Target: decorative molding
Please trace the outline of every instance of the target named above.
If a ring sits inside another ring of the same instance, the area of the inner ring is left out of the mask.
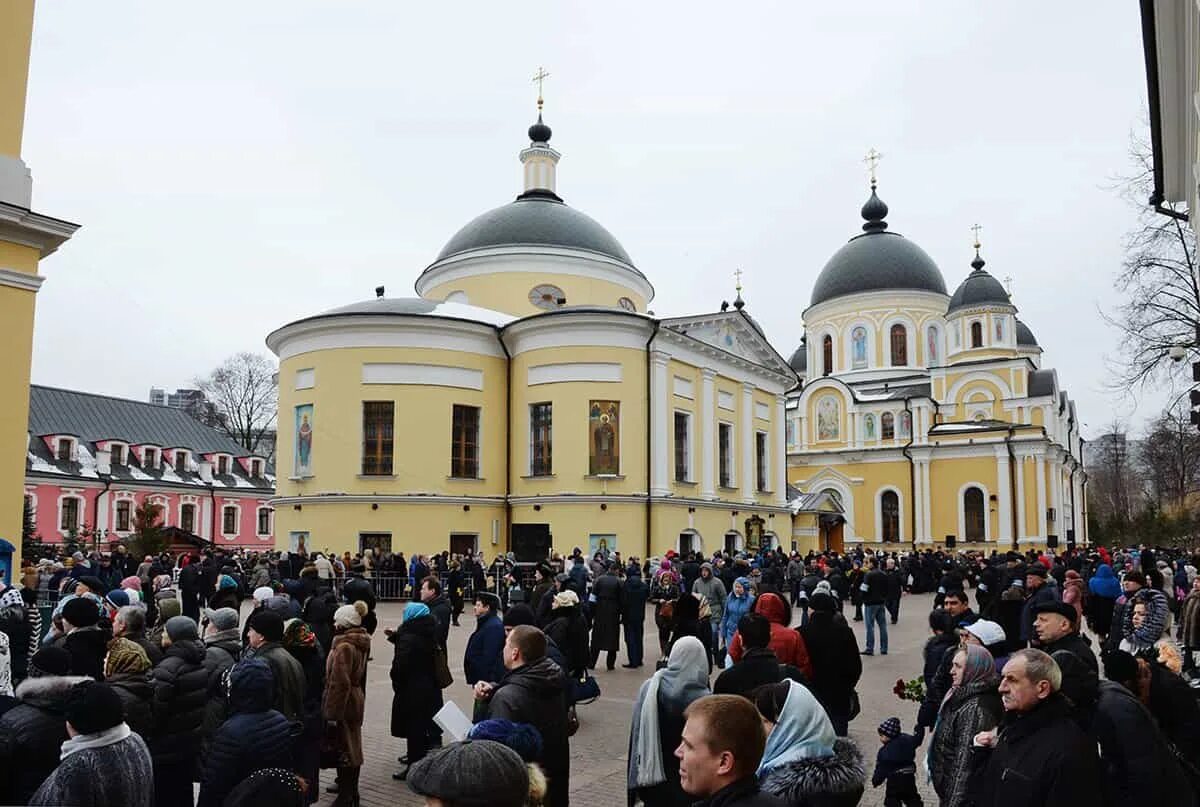
[[[269,334],[266,341],[269,348],[283,361],[305,353],[322,350],[381,347],[398,348],[420,348],[464,352],[493,357],[504,358],[504,353],[499,343],[495,326],[484,323],[421,315],[345,315],[303,320],[286,325]]]
[[[545,384],[573,382],[585,382],[608,383],[622,381],[622,365],[618,363],[601,363],[575,362],[553,364],[535,365],[528,368],[527,386],[533,386]]]
[[[315,368],[296,369],[295,376],[294,390],[300,390],[311,389],[315,387]]]
[[[649,317],[619,310],[605,311],[569,308],[523,318],[505,327],[502,337],[512,357],[537,349],[568,347],[598,347],[631,349],[644,353],[647,340],[653,328],[653,320]]]
[[[51,254],[78,230],[80,225],[36,213],[27,208],[0,201],[0,240],[39,249],[40,257],[44,258]]]
[[[723,410],[730,411],[735,411],[735,398],[734,393],[722,390],[718,390],[718,407]]]
[[[673,391],[676,396],[691,400],[694,400],[694,384],[692,380],[683,377],[675,376],[673,380]]]
[[[460,367],[410,363],[363,363],[362,368],[362,384],[367,385],[411,385],[447,387],[479,390],[483,389],[483,370]]]
[[[0,267],[0,286],[6,286],[31,291],[37,293],[45,279],[43,276]]]

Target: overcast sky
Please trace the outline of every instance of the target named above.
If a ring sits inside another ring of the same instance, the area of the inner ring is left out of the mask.
[[[547,66],[546,117],[561,153],[558,193],[613,232],[657,289],[651,308],[659,315],[697,314],[732,298],[734,268],[742,267],[748,307],[785,358],[798,342],[814,279],[830,255],[859,230],[867,186],[862,156],[872,146],[885,154],[878,173],[892,228],[920,244],[939,263],[951,291],[970,270],[972,223],[981,222],[987,268],[1000,279],[1011,275],[1015,302],[1078,406],[1086,437],[1120,415],[1141,419],[1156,412],[1162,396],[1147,396],[1138,408],[1105,392],[1106,360],[1118,338],[1095,314],[1118,301],[1110,285],[1133,213],[1111,188],[1113,175],[1126,170],[1129,135],[1143,120],[1146,91],[1137,3],[1114,0],[1086,4],[1034,2],[748,3],[441,3],[273,1],[192,3],[38,0],[24,155],[34,174],[34,209],[84,226],[43,268],[35,344],[34,382],[144,399],[151,385],[175,388],[240,350],[265,352],[266,333],[297,317],[368,297],[383,283],[391,296],[411,296],[414,279],[462,223],[520,192],[519,152],[534,116],[534,70]]]

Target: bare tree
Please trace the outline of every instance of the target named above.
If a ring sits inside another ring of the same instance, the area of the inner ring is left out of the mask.
[[[197,386],[215,408],[218,422],[216,427],[234,439],[250,452],[258,454],[265,435],[274,428],[277,412],[276,366],[272,360],[261,355],[244,352],[230,357],[207,377],[196,381]]]
[[[1141,509],[1144,486],[1139,473],[1140,469],[1134,460],[1124,424],[1115,420],[1105,432],[1090,442],[1091,455],[1088,462],[1089,480],[1088,486],[1089,512],[1108,533],[1122,536],[1127,533],[1136,511]]]
[[[1187,495],[1193,491],[1200,476],[1200,435],[1191,424],[1188,406],[1178,403],[1150,423],[1138,458],[1158,510],[1166,510],[1168,505],[1177,512],[1186,506]]]
[[[1133,170],[1130,175],[1117,178],[1119,192],[1137,211],[1137,224],[1124,238],[1125,259],[1114,286],[1128,298],[1111,312],[1101,312],[1102,317],[1121,332],[1120,346],[1114,363],[1111,388],[1127,393],[1164,386],[1173,393],[1190,380],[1188,362],[1173,362],[1168,354],[1173,346],[1192,344],[1200,318],[1200,285],[1197,278],[1196,242],[1194,234],[1183,220],[1156,213],[1147,203],[1153,188],[1153,152],[1146,138],[1135,133],[1131,137],[1129,152]]]

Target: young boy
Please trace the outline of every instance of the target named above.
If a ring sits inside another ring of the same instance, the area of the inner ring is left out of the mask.
[[[899,717],[891,717],[882,722],[878,728],[881,746],[878,752],[872,783],[875,788],[886,780],[887,784],[884,803],[885,807],[922,807],[923,803],[916,786],[916,769],[915,760],[916,752],[923,738],[924,729],[919,726],[914,734],[902,733]]]

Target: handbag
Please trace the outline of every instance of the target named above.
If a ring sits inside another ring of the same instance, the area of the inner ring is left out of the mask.
[[[596,700],[600,696],[601,691],[597,681],[592,675],[588,674],[581,679],[573,682],[573,704],[587,704]]]
[[[453,682],[453,678],[448,665],[448,660],[446,648],[435,647],[433,657],[435,678],[436,682],[440,689],[447,689]]]
[[[847,721],[853,721],[861,712],[861,704],[858,692],[856,689],[851,691],[849,699],[849,709]]]

